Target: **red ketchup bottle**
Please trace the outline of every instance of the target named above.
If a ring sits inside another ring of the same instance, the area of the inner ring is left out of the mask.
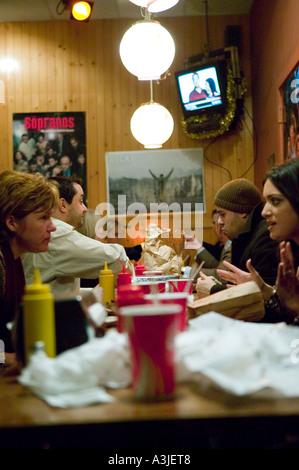
[[[116,301],[118,309],[122,307],[141,304],[147,304],[148,302],[144,297],[144,293],[142,287],[134,284],[125,284],[127,285],[120,286],[117,292],[117,296]],[[122,315],[117,314],[118,318],[117,326],[118,332],[125,332],[125,319],[120,316]]]
[[[124,285],[130,285],[131,283],[131,275],[130,273],[126,271],[125,265],[123,265],[123,269],[121,273],[118,274],[117,279],[117,293],[119,289],[119,288]]]
[[[146,269],[141,263],[141,261],[139,261],[139,262],[135,268],[135,275],[138,276],[142,276],[142,275]]]

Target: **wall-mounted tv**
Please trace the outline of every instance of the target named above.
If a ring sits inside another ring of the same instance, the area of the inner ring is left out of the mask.
[[[197,115],[204,114],[224,113],[227,101],[226,97],[227,85],[226,60],[220,60],[193,66],[183,70],[175,72],[176,83],[183,112],[185,118]]]

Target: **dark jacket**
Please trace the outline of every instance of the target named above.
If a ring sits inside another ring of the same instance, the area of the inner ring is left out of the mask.
[[[218,264],[220,259],[222,251],[224,245],[220,243],[220,241],[217,242],[217,243],[213,245],[209,243],[205,242],[202,244],[205,249],[214,257],[216,261],[216,265]],[[201,261],[199,258],[199,265]],[[216,267],[214,266],[207,266],[210,267]]]
[[[231,263],[243,271],[247,271],[246,264],[247,259],[251,259],[253,267],[257,270],[265,282],[271,285],[275,284],[279,260],[278,243],[270,238],[269,232],[267,228],[266,220],[260,215],[263,207],[263,203],[259,203],[253,210],[248,218],[243,231],[237,238],[232,240]],[[211,290],[211,294],[225,288],[225,286],[220,286],[216,285]]]
[[[12,343],[10,331],[7,329],[6,324],[14,320],[25,289],[25,281],[22,263],[20,258],[15,260],[12,252],[8,243],[0,243],[1,258],[0,273],[1,278],[4,283],[5,289],[2,289],[0,297],[0,338],[4,343],[6,352],[14,352],[14,347]]]

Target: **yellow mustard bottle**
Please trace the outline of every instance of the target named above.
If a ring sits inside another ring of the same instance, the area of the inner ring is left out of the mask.
[[[45,351],[48,356],[52,358],[56,356],[56,343],[55,320],[55,314],[54,299],[49,285],[41,283],[40,274],[39,269],[34,269],[34,282],[31,286],[26,286],[24,295],[23,296],[23,312],[24,334],[25,358],[25,362],[28,363],[29,357],[33,350],[35,343],[42,341],[45,346]]]
[[[108,302],[114,301],[115,297],[115,293],[114,276],[112,270],[108,269],[106,261],[105,264],[104,269],[100,271],[99,279],[99,283],[103,290],[103,303],[104,305]]]

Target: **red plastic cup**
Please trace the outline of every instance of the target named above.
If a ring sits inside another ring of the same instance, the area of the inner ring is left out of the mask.
[[[162,282],[156,281],[151,281],[153,282],[147,281],[143,281],[145,282],[138,282],[138,286],[142,287],[144,294],[152,294],[161,293],[165,292],[166,286],[166,282],[169,282],[167,281],[160,281]]]
[[[130,347],[132,367],[132,378],[134,391],[137,398],[144,400],[160,400],[168,398],[172,395],[175,389],[175,339],[176,335],[179,331],[180,315],[180,306],[172,304],[173,305],[141,305],[121,308],[119,312],[122,317],[128,335]]]
[[[149,294],[144,296],[145,300],[155,305],[164,304],[174,304],[180,306],[180,316],[179,331],[182,332],[186,330],[188,322],[187,313],[187,300],[189,296],[189,293],[179,292],[175,293],[169,292],[170,293],[153,294]]]
[[[169,291],[174,292],[186,292],[191,295],[192,294],[193,286],[193,280],[191,279],[179,279],[175,280],[169,280]]]

